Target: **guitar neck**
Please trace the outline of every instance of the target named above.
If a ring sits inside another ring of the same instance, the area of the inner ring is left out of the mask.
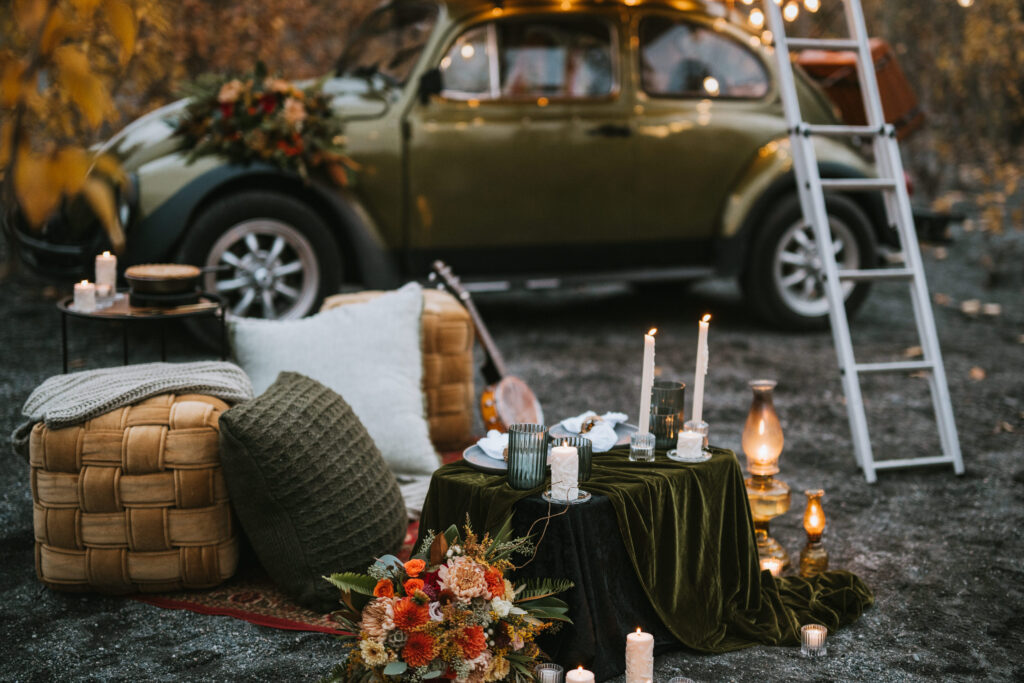
[[[445,287],[449,289],[457,297],[469,314],[486,356],[486,362],[482,369],[485,378],[488,383],[495,383],[508,374],[503,358],[490,334],[469,293],[453,275],[449,267],[442,262],[438,261],[434,263],[434,270],[441,278]]]

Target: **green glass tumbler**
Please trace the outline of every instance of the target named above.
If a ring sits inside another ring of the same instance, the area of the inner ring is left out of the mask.
[[[535,488],[545,483],[547,463],[547,427],[542,424],[512,424],[508,431],[508,482],[513,489],[526,490]]]

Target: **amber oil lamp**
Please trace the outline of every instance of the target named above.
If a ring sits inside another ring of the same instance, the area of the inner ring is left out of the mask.
[[[769,565],[776,566],[780,560],[782,569],[790,565],[789,555],[780,544],[770,536],[769,524],[772,519],[788,511],[791,503],[790,487],[785,483],[775,479],[773,475],[779,472],[778,461],[783,448],[784,440],[781,426],[773,404],[773,392],[778,382],[772,380],[758,379],[748,383],[753,392],[753,398],[742,436],[742,447],[747,458],[747,466],[751,477],[745,481],[755,530],[759,559],[763,568]]]
[[[800,555],[800,575],[807,578],[817,575],[827,570],[828,566],[828,553],[821,540],[826,524],[826,519],[821,503],[824,490],[806,490],[807,502],[803,519],[803,524],[808,540]]]

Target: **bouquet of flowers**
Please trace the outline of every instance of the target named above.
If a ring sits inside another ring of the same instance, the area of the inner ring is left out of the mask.
[[[533,543],[526,537],[510,539],[510,519],[494,537],[478,538],[467,523],[462,538],[454,525],[442,535],[429,534],[411,560],[403,563],[393,556],[381,557],[365,574],[345,573],[324,577],[341,590],[343,607],[334,616],[352,635],[342,637],[348,650],[347,661],[334,670],[331,681],[419,681],[444,678],[470,682],[534,680],[533,667],[542,653],[534,641],[539,633],[556,627],[558,621],[569,622],[566,604],[553,596],[573,586],[570,581],[534,580],[515,586],[504,575],[512,566],[510,555],[531,552]]]
[[[323,79],[303,89],[286,80],[268,76],[263,64],[259,63],[253,73],[240,77],[204,75],[189,87],[186,93],[191,98],[176,128],[175,135],[182,137],[189,152],[188,162],[205,155],[221,155],[232,163],[243,164],[263,161],[297,173],[308,181],[311,169],[323,169],[333,181],[343,186],[349,184],[348,172],[357,170],[357,165],[343,153],[343,124],[332,110],[330,97],[323,92]]]

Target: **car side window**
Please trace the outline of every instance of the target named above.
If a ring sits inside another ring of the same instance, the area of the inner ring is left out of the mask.
[[[604,22],[597,19],[566,19],[550,18],[524,19],[513,18],[499,24],[499,46],[502,96],[509,98],[595,98],[611,95],[613,87],[612,29]]]
[[[647,94],[660,97],[695,98],[721,97],[726,98],[757,99],[765,96],[769,89],[768,75],[763,64],[746,46],[709,28],[663,16],[657,15],[643,18],[640,24],[640,64],[643,89]]]
[[[442,77],[442,97],[460,100],[570,98],[582,99],[603,97],[611,94],[614,86],[612,35],[609,25],[598,19],[532,19],[512,18],[504,21],[486,23],[466,30],[452,44],[439,64]]]

